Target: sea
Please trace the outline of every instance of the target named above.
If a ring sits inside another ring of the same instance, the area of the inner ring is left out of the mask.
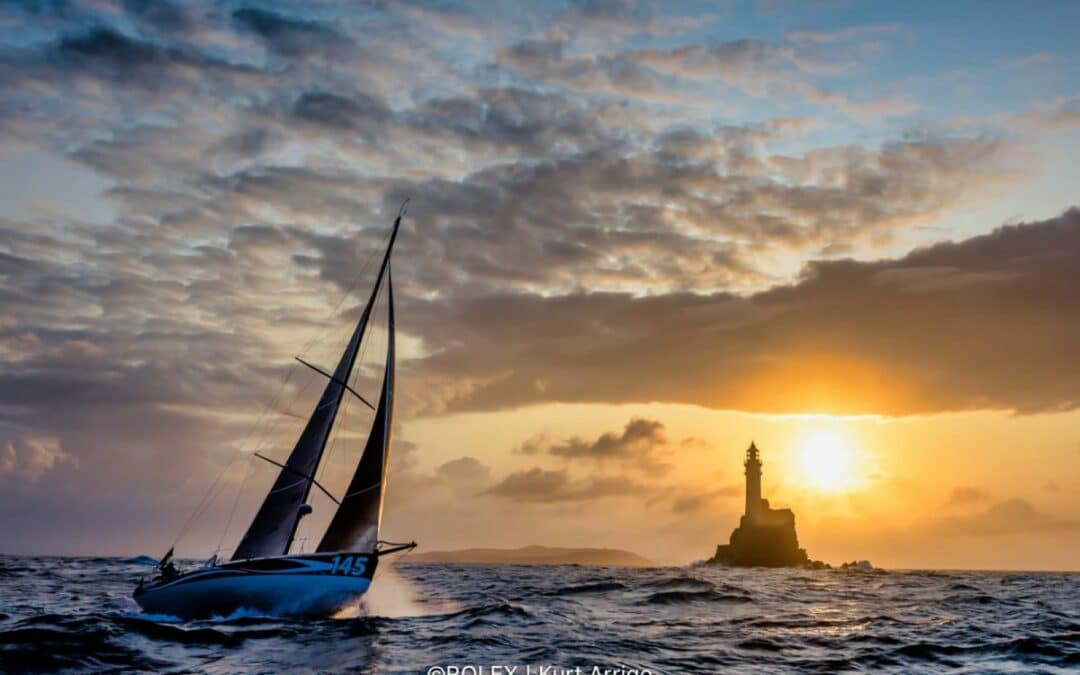
[[[941,571],[873,571],[680,567],[638,569],[579,566],[493,566],[402,564],[382,567],[365,604],[328,619],[306,620],[240,614],[215,620],[184,622],[168,617],[142,614],[129,597],[134,581],[149,573],[145,561],[102,558],[0,557],[0,671],[98,673],[425,673],[432,675],[632,675],[667,673],[840,673],[849,672],[1080,673],[1080,574]]]

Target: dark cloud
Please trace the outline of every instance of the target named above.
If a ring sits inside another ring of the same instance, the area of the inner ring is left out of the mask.
[[[1080,340],[1080,211],[1073,210],[1048,221],[1000,228],[991,234],[918,250],[900,259],[875,262],[836,261],[811,263],[801,282],[748,296],[679,293],[646,298],[614,293],[577,294],[545,298],[523,295],[489,295],[450,308],[442,303],[410,303],[407,311],[421,335],[455,336],[441,342],[442,350],[414,366],[417,377],[472,381],[476,386],[446,403],[450,409],[492,409],[543,401],[667,401],[755,411],[903,414],[985,408],[1027,412],[1075,409],[1080,401],[1077,346]]]
[[[521,446],[520,451],[525,454],[545,454],[567,460],[582,460],[605,464],[616,464],[630,470],[636,470],[651,473],[661,473],[669,469],[670,465],[663,461],[662,455],[670,454],[672,448],[666,435],[664,424],[656,420],[632,418],[621,432],[606,432],[592,441],[575,437],[552,443],[547,442],[541,437],[532,439]]]
[[[349,41],[330,26],[322,23],[289,16],[269,10],[257,8],[243,8],[234,11],[231,16],[234,23],[240,28],[259,36],[270,49],[285,57],[296,57],[333,48],[344,47]]]
[[[665,445],[667,440],[663,425],[660,421],[636,418],[628,422],[622,433],[608,432],[591,442],[576,438],[552,445],[547,449],[551,455],[569,458],[583,458],[598,459],[621,458],[634,455],[649,454],[656,446]]]
[[[124,0],[123,5],[128,14],[142,23],[165,33],[184,33],[196,27],[198,20],[188,7],[175,4],[166,0]]]
[[[66,68],[84,69],[112,80],[121,85],[135,82],[147,87],[155,87],[155,79],[168,71],[177,76],[183,75],[189,77],[197,72],[207,75],[222,71],[243,69],[196,52],[131,37],[111,27],[98,26],[81,33],[70,34],[60,39],[56,52],[60,60],[57,65]],[[165,86],[165,82],[158,81],[157,86]]]
[[[293,114],[303,121],[327,126],[339,131],[360,133],[369,140],[376,139],[391,119],[392,111],[380,100],[372,96],[360,95],[349,98],[325,92],[307,92],[300,96],[294,105]]]

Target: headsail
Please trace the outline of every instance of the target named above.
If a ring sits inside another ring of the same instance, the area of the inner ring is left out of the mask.
[[[388,269],[390,257],[401,219],[400,213],[394,224],[388,247],[385,253],[374,288],[350,340],[319,401],[285,464],[233,555],[234,560],[283,555],[288,553],[314,480],[317,469],[349,380],[382,280]]]
[[[388,334],[386,361],[382,388],[372,428],[356,471],[338,508],[318,548],[317,552],[338,551],[375,551],[378,538],[392,426],[394,386],[395,333],[392,280],[388,272],[387,279]]]

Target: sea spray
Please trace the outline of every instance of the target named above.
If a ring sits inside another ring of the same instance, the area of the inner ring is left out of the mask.
[[[403,618],[455,612],[461,608],[454,603],[445,601],[420,600],[421,595],[415,585],[400,574],[393,563],[380,565],[370,588],[357,605],[346,608],[336,614],[334,618],[351,618],[363,615],[391,618]]]

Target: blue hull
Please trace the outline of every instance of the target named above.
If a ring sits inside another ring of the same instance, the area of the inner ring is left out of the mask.
[[[328,616],[352,604],[368,590],[377,564],[377,557],[369,554],[323,553],[247,560],[196,570],[168,579],[157,579],[136,589],[134,599],[145,612],[191,619],[229,616],[238,612],[248,612],[278,616]]]

